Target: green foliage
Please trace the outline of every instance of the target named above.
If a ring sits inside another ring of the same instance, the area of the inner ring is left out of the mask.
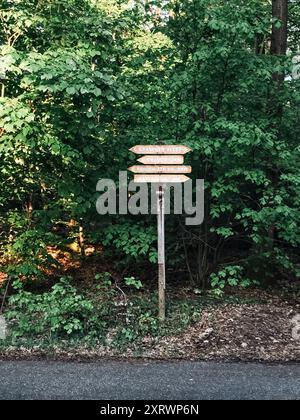
[[[119,285],[112,281],[111,273],[103,273],[95,276],[96,284],[95,288],[87,288],[83,295],[72,283],[72,278],[63,278],[48,291],[40,294],[27,291],[22,281],[16,281],[12,284],[16,292],[9,299],[5,314],[9,327],[9,335],[7,339],[7,344],[20,345],[33,344],[51,346],[62,340],[68,339],[70,344],[84,343],[88,345],[100,344],[116,348],[122,349],[140,342],[147,336],[160,336],[177,333],[192,323],[198,320],[201,310],[201,302],[174,299],[170,307],[168,321],[164,324],[160,323],[157,316],[157,296],[136,293],[141,289],[141,282],[133,278],[124,279],[125,287],[135,289],[135,293],[131,293],[127,296],[122,289],[123,285]]]
[[[128,278],[124,278],[125,283],[128,287],[129,286],[133,287],[138,290],[142,288],[143,288],[142,282],[134,277],[130,277]]]
[[[4,231],[4,237],[2,243],[2,257],[6,262],[4,270],[12,280],[21,279],[25,279],[33,281],[45,279],[45,270],[57,265],[57,263],[48,252],[47,247],[57,243],[57,236],[50,232],[46,232],[41,228],[33,228],[33,218],[29,217],[17,211],[10,211],[7,215],[7,232]]]
[[[54,263],[47,250],[49,245],[59,245],[70,233],[53,236],[59,225],[83,218],[90,238],[105,248],[105,254],[117,263],[123,259],[129,273],[132,267],[157,262],[155,223],[151,220],[116,216],[114,220],[97,217],[95,186],[99,178],[117,179],[119,170],[124,170],[137,158],[127,151],[133,144],[184,143],[194,150],[185,159],[193,168],[193,178],[205,178],[205,221],[201,227],[184,227],[180,217],[169,217],[167,221],[167,252],[171,267],[180,275],[187,266],[193,285],[206,287],[211,280],[215,289],[223,291],[228,286],[247,286],[248,279],[269,280],[285,277],[296,279],[299,274],[300,220],[300,164],[299,131],[300,79],[294,76],[294,61],[299,53],[300,13],[299,2],[290,2],[288,56],[274,56],[270,49],[272,25],[283,27],[272,15],[271,2],[259,0],[198,0],[138,2],[134,5],[126,0],[12,1],[0,0],[0,223],[1,269],[14,279],[41,280]],[[121,306],[101,304],[101,317],[95,319],[95,336],[116,316]],[[114,303],[120,293],[109,275],[97,279],[100,292]],[[121,334],[127,340],[133,337],[122,313]],[[145,309],[146,319],[141,323],[156,328],[152,312]],[[138,280],[127,278],[127,286],[140,287]],[[280,74],[284,75],[282,84],[276,83]]]
[[[93,312],[93,305],[81,295],[77,293],[77,290],[70,284],[70,279],[62,278],[59,283],[55,284],[50,291],[42,294],[34,294],[23,289],[23,285],[19,282],[15,283],[14,287],[19,291],[9,299],[9,308],[6,314],[6,318],[8,319],[13,339],[18,339],[24,337],[29,338],[48,337],[49,339],[53,337],[69,337],[79,335],[83,335],[87,330],[88,323]]]
[[[212,273],[210,276],[210,280],[213,291],[213,294],[218,295],[222,295],[224,292],[226,287],[236,287],[247,288],[252,285],[256,284],[256,282],[249,279],[245,277],[244,271],[243,267],[239,266],[226,266],[221,270],[216,273]]]
[[[155,248],[155,243],[157,240],[155,226],[144,227],[144,225],[124,223],[120,225],[111,225],[105,228],[101,233],[102,241],[103,245],[113,247],[125,254],[131,257],[135,258],[147,256],[150,262],[156,263],[157,259],[157,252]]]

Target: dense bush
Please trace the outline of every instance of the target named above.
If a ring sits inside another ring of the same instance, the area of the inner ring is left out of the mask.
[[[190,280],[192,285],[207,287],[210,283],[222,289],[228,284],[244,285],[250,282],[299,277],[300,168],[299,130],[300,80],[295,69],[299,47],[300,2],[289,2],[288,37],[284,17],[272,14],[271,2],[263,0],[220,1],[216,0],[150,1],[144,7],[143,2],[78,0],[42,2],[38,0],[14,1],[0,0],[0,177],[1,269],[13,279],[41,280],[54,263],[46,247],[64,242],[69,233],[59,228],[74,221],[77,231],[82,219],[87,238],[91,238],[117,260],[126,261],[126,265],[156,263],[155,236],[152,219],[119,216],[103,218],[97,215],[95,186],[99,177],[117,180],[119,170],[125,170],[136,159],[127,149],[138,143],[184,143],[194,150],[186,159],[193,166],[193,178],[204,178],[206,183],[205,221],[201,227],[186,228],[180,217],[169,217],[167,223],[167,251],[169,267]],[[28,303],[44,305],[43,299],[55,299],[56,291],[44,296],[25,295]],[[79,319],[78,330],[83,331],[86,324]],[[15,304],[21,306],[21,296],[17,294]],[[64,292],[61,284],[57,292]]]
[[[143,287],[141,282],[133,277],[125,278],[122,285],[115,284],[108,272],[95,277],[96,285],[94,289],[87,288],[83,295],[75,286],[71,278],[63,278],[48,291],[41,293],[28,291],[21,282],[14,282],[15,293],[9,298],[5,315],[8,325],[8,331],[7,344],[22,345],[28,343],[38,345],[53,345],[67,339],[71,344],[84,343],[88,345],[101,344],[121,348],[140,341],[147,335],[159,336],[178,332],[185,327],[198,319],[201,307],[200,302],[190,306],[187,300],[175,299],[170,306],[168,323],[161,325],[157,318],[157,299],[155,295],[146,299],[144,294],[138,293]]]
[[[10,297],[6,317],[9,321],[12,333],[12,338],[16,339],[24,337],[29,338],[64,338],[68,336],[84,335],[88,330],[89,320],[93,313],[93,305],[81,295],[77,291],[70,283],[68,279],[62,278],[58,283],[54,285],[50,291],[42,294],[36,294],[23,290],[23,284],[19,282],[13,284],[17,291],[17,293]]]

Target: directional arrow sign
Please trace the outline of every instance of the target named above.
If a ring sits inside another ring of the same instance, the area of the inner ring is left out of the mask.
[[[184,159],[183,155],[165,155],[161,156],[157,155],[147,155],[149,156],[144,156],[139,159],[137,161],[146,165],[180,165],[184,163]]]
[[[187,176],[183,175],[135,175],[134,178],[134,182],[137,183],[155,183],[159,184],[176,183],[184,183],[190,179]]]
[[[176,155],[176,154],[180,155],[184,155],[187,153],[191,152],[191,149],[185,146],[179,145],[138,145],[130,149],[130,151],[134,152],[132,153],[146,155],[144,154],[157,155]]]
[[[175,165],[163,166],[157,165],[149,166],[140,166],[136,165],[129,168],[128,168],[131,172],[139,174],[185,174],[193,172],[191,166],[182,165]]]

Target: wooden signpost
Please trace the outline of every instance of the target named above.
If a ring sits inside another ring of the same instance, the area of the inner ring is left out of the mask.
[[[140,166],[136,165],[129,168],[130,171],[137,174],[186,174],[191,173],[192,169],[191,166],[177,165],[161,166],[163,165],[150,165]]]
[[[158,184],[177,183],[183,183],[189,180],[188,176],[182,175],[135,175],[134,178],[134,182],[137,183],[154,183]]]
[[[144,165],[136,165],[129,168],[130,171],[134,173],[134,182],[139,183],[154,183],[158,185],[157,194],[157,203],[158,239],[158,266],[159,288],[159,317],[161,321],[165,321],[166,315],[165,293],[166,289],[166,275],[165,252],[165,199],[164,190],[166,184],[184,183],[190,179],[184,174],[188,174],[192,172],[191,166],[182,165],[184,162],[184,155],[192,151],[190,148],[180,145],[137,145],[130,149],[130,152],[144,156],[137,160]]]
[[[184,162],[184,156],[182,155],[147,155],[142,157],[137,161],[139,162],[146,165],[182,165]]]
[[[153,155],[151,154],[158,155],[184,155],[192,151],[191,150],[191,149],[185,146],[179,145],[137,145],[130,149],[133,153],[141,155]]]

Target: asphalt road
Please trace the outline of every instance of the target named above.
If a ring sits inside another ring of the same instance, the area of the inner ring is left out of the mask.
[[[290,365],[231,364],[217,363],[187,362],[108,362],[86,363],[44,362],[0,362],[0,400],[137,400],[279,400],[291,400],[300,399],[300,364]]]

